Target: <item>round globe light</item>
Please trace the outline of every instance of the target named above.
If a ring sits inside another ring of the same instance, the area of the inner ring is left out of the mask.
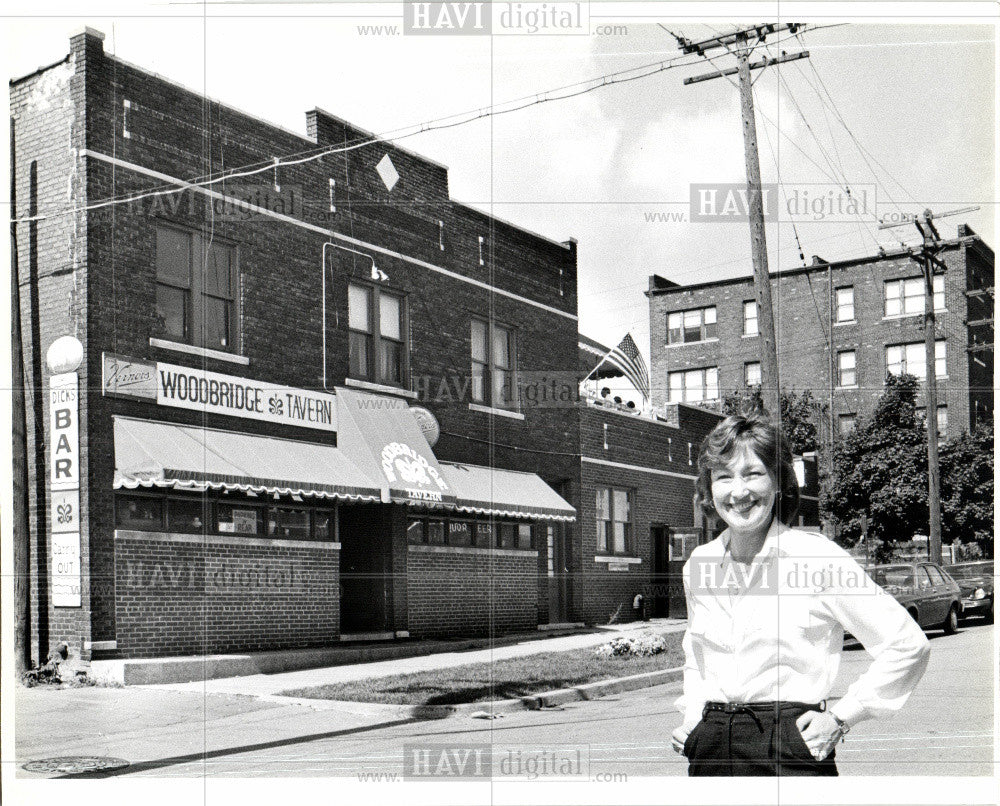
[[[84,352],[82,343],[76,337],[67,335],[56,339],[49,348],[46,355],[46,361],[52,373],[57,374],[75,371],[82,363]]]

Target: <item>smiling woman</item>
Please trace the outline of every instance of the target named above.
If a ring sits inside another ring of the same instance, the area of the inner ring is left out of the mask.
[[[778,428],[762,416],[726,418],[705,439],[699,456],[698,501],[709,514],[720,517],[728,527],[717,539],[694,550],[683,571],[690,623],[682,644],[685,652],[684,693],[676,702],[685,719],[673,735],[673,748],[688,757],[691,776],[837,776],[834,748],[855,722],[899,710],[925,671],[929,654],[928,640],[903,608],[872,582],[845,551],[821,535],[788,528],[798,509],[799,492],[790,451]],[[829,711],[825,704],[837,674],[845,630],[857,637],[876,660]],[[808,586],[801,583],[803,570],[810,579]],[[869,583],[858,586],[846,583],[851,579]]]

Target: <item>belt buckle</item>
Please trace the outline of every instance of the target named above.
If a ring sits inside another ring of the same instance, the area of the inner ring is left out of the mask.
[[[724,709],[725,713],[731,714],[739,712],[743,707],[743,703],[737,702],[731,702],[727,701],[724,705]]]

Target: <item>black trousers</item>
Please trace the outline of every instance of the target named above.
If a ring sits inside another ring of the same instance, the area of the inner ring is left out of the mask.
[[[782,703],[780,708],[760,707],[729,712],[705,709],[702,719],[689,734],[684,746],[684,754],[689,760],[688,776],[838,776],[834,751],[824,760],[818,761],[812,756],[795,722],[800,715],[816,707],[803,704]]]

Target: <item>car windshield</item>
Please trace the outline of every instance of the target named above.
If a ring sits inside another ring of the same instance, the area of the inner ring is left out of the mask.
[[[874,581],[879,585],[883,587],[902,588],[912,588],[914,583],[914,577],[913,568],[908,566],[896,566],[875,569],[874,574]]]
[[[987,563],[965,564],[950,566],[945,569],[953,578],[960,579],[968,579],[993,575],[993,562]]]

